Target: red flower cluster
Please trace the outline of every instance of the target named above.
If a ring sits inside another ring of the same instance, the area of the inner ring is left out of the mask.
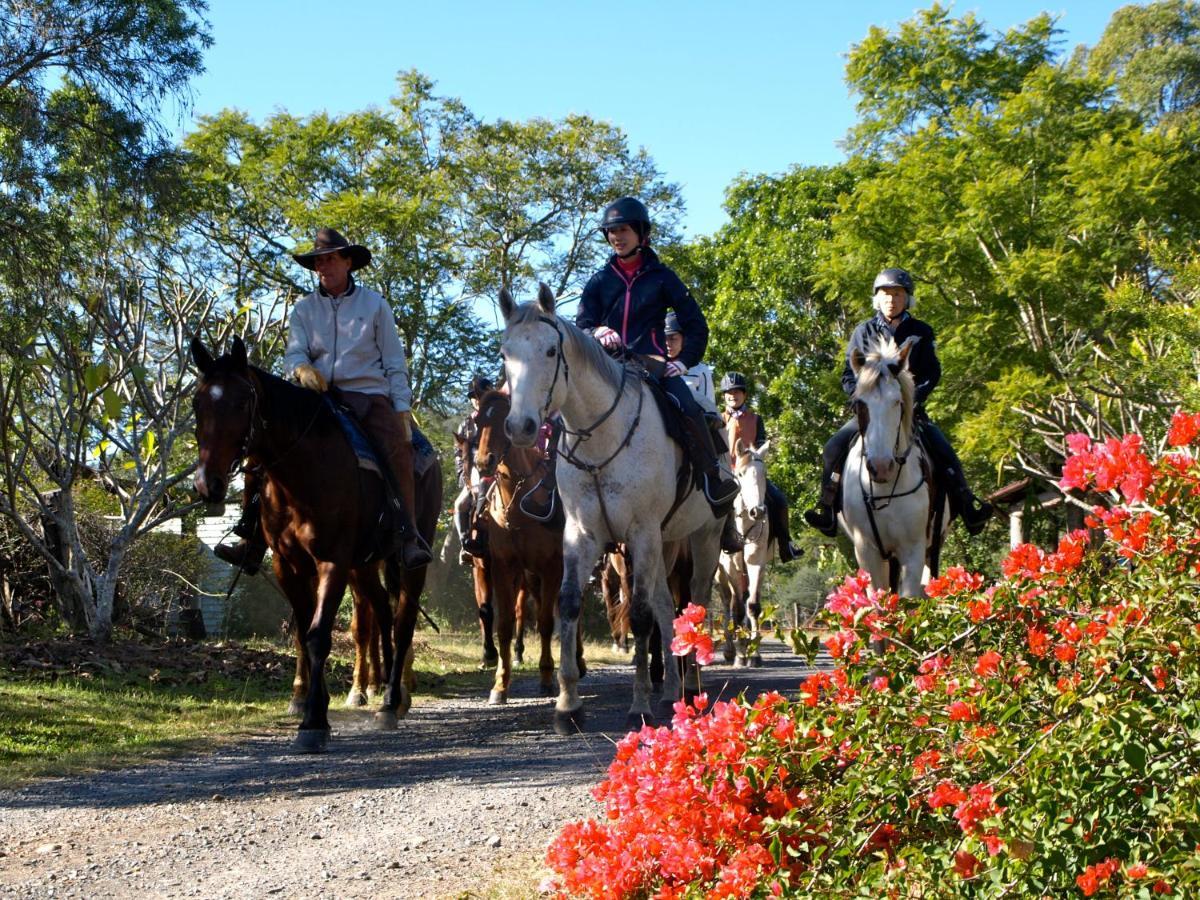
[[[1089,866],[1076,879],[1077,884],[1085,896],[1092,896],[1097,893],[1100,888],[1108,882],[1112,875],[1120,869],[1120,863],[1115,859],[1109,858],[1101,862]]]
[[[1119,440],[1115,438],[1093,443],[1087,435],[1073,434],[1066,437],[1071,454],[1064,464],[1062,477],[1059,483],[1064,489],[1086,490],[1090,488],[1100,491],[1119,490],[1127,503],[1138,503],[1145,499],[1147,490],[1153,479],[1153,472],[1149,461],[1142,451],[1142,437],[1136,434],[1127,435]]]
[[[674,620],[674,637],[671,643],[671,652],[677,656],[684,656],[695,650],[697,665],[709,665],[714,657],[714,648],[711,636],[705,631],[701,630],[705,622],[706,612],[704,608],[696,604],[689,603],[680,616]]]
[[[932,597],[950,596],[963,593],[975,593],[983,586],[983,575],[976,573],[971,573],[961,566],[950,566],[942,576],[931,579],[926,589],[927,596]]]

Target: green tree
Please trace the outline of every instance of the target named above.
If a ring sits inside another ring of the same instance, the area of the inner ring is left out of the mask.
[[[1183,114],[1194,113],[1200,103],[1200,5],[1192,0],[1163,0],[1154,3],[1126,6],[1116,11],[1097,44],[1086,55],[1086,63],[1093,71],[1114,76],[1117,95],[1123,103],[1139,112],[1148,122],[1155,123]]]

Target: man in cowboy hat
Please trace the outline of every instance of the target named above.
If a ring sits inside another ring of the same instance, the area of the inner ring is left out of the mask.
[[[357,284],[352,273],[371,264],[371,252],[365,247],[351,243],[333,228],[320,228],[311,251],[292,255],[298,264],[318,274],[319,287],[298,301],[292,311],[283,365],[284,375],[319,393],[336,386],[341,403],[352,408],[380,455],[398,502],[394,503],[392,543],[382,549],[384,556],[398,551],[406,568],[417,568],[431,561],[430,550],[414,526],[414,485],[410,386],[404,348],[398,335],[392,310],[379,293]],[[215,551],[218,557],[253,573],[261,562],[265,546],[257,532],[257,492],[247,480],[247,507],[236,533],[247,539],[234,546],[220,545]]]

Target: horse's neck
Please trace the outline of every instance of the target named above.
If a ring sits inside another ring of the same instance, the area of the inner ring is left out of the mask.
[[[628,389],[622,390],[618,400],[618,388],[611,385],[601,372],[582,368],[582,357],[578,369],[572,367],[570,388],[560,413],[568,431],[590,430],[591,436],[586,440],[571,443],[573,453],[589,461],[602,458],[612,452],[628,433],[639,402],[639,392],[645,389],[634,374],[624,375],[624,384]]]
[[[530,449],[510,446],[501,462],[497,465],[496,472],[503,491],[506,495],[511,496],[520,490],[523,482],[533,475],[542,456],[538,451]]]
[[[297,419],[278,413],[285,391],[304,389],[293,387],[284,382],[255,375],[265,409],[259,409],[258,436],[247,449],[249,458],[256,463],[267,466],[266,475],[290,486],[297,482],[302,486],[312,480],[312,456],[306,445],[313,440],[316,420],[322,413],[323,400],[318,399],[301,412]]]

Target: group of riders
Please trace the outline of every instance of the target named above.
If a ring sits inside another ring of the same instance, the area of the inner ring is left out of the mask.
[[[414,526],[411,394],[405,353],[390,309],[380,294],[356,282],[354,273],[370,264],[371,252],[330,228],[321,228],[310,251],[292,255],[298,264],[318,274],[319,286],[297,303],[290,316],[283,374],[315,392],[335,390],[342,405],[353,410],[376,451],[394,504],[392,539],[387,550],[398,554],[408,569],[427,565],[432,553]],[[741,548],[729,513],[739,487],[722,465],[712,426],[718,413],[711,367],[702,362],[710,334],[703,312],[679,277],[651,248],[651,219],[643,202],[626,196],[606,207],[598,228],[612,251],[605,265],[590,278],[581,295],[575,322],[612,354],[638,359],[680,411],[689,454],[714,515],[727,519],[721,547],[732,552]],[[848,359],[853,348],[865,349],[875,337],[890,335],[897,344],[918,337],[907,363],[916,385],[917,423],[933,469],[970,534],[980,532],[992,514],[991,506],[973,495],[954,450],[922,409],[941,377],[932,327],[912,316],[915,288],[911,275],[901,268],[884,268],[873,284],[875,315],[857,326],[848,345],[841,386],[851,398],[857,381]],[[459,429],[458,470],[462,489],[455,505],[455,522],[467,555],[485,553],[473,520],[482,512],[485,486],[467,477],[478,429],[474,416],[480,397],[494,386],[488,378],[475,376],[468,391],[473,408]],[[761,447],[769,439],[762,419],[748,403],[749,385],[743,374],[729,371],[719,382],[725,405],[719,414],[727,446]],[[839,475],[859,426],[853,417],[825,444],[819,504],[804,513],[805,522],[828,536],[836,535]],[[258,570],[267,549],[262,533],[257,478],[247,475],[243,516],[234,531],[242,541],[216,547],[218,557],[251,573]],[[799,555],[790,538],[786,497],[768,481],[767,502],[770,527],[785,563]],[[551,461],[539,495],[553,503],[557,429],[547,428],[546,451]]]

